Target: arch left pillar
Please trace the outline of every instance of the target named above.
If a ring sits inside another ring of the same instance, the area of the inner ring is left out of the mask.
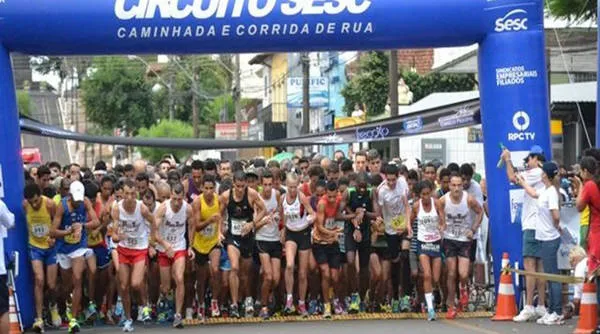
[[[16,94],[9,51],[2,45],[0,45],[0,168],[2,175],[3,200],[15,217],[15,227],[8,231],[8,236],[4,241],[5,254],[9,255],[16,251],[19,252],[19,276],[15,278],[20,311],[24,327],[32,326],[34,316],[33,281],[31,267],[28,262],[28,232],[22,206],[24,182],[19,121],[16,99]]]

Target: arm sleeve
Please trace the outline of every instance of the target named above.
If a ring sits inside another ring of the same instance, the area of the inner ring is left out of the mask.
[[[15,226],[15,218],[13,213],[9,211],[4,202],[0,200],[0,224],[6,228],[9,229]]]

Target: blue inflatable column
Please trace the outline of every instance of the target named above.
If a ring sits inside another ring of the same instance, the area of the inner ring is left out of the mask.
[[[15,251],[19,251],[19,275],[16,279],[16,287],[22,320],[25,327],[30,327],[33,322],[34,315],[33,280],[31,268],[28,259],[28,233],[22,208],[24,181],[23,166],[20,148],[20,138],[19,120],[16,101],[16,96],[9,52],[4,46],[0,45],[0,95],[0,123],[2,127],[0,134],[0,168],[2,175],[4,198],[1,198],[15,215],[16,221],[15,228],[8,231],[8,237],[4,241],[6,254],[11,254]]]
[[[547,159],[551,159],[550,117],[548,97],[548,82],[546,70],[542,9],[541,2],[529,7],[523,6],[494,8],[487,13],[494,24],[491,33],[480,43],[479,56],[479,79],[480,85],[486,173],[489,198],[490,224],[490,239],[494,260],[495,283],[499,282],[500,266],[503,252],[509,253],[512,266],[517,260],[522,268],[522,238],[521,225],[515,214],[518,203],[522,203],[522,188],[509,184],[505,168],[497,168],[502,144],[512,152],[513,166],[524,167],[523,159],[533,144],[541,146],[546,154]]]

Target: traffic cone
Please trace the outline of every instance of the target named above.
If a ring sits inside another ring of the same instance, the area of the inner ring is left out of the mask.
[[[595,333],[598,319],[597,310],[596,282],[585,282],[583,288],[583,292],[580,303],[580,314],[577,326],[573,334],[588,334]]]
[[[511,321],[516,316],[517,312],[515,294],[514,288],[512,280],[512,276],[510,272],[503,271],[501,274],[498,292],[496,309],[496,313],[492,319],[494,321]],[[509,263],[508,252],[503,254],[502,264],[503,268],[508,267]]]
[[[22,333],[18,315],[15,301],[12,288],[9,287],[9,334],[18,334]]]

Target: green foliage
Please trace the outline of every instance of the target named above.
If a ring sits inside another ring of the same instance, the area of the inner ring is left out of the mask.
[[[594,20],[597,16],[597,0],[546,0],[549,8],[550,8],[550,14],[556,18],[565,19],[571,22],[581,22],[590,20]]]
[[[167,67],[163,77],[173,81],[175,118],[180,120],[192,122],[192,106],[193,94],[195,94],[196,102],[199,111],[198,116],[199,120],[199,124],[215,124],[218,120],[218,112],[216,118],[211,118],[211,116],[203,112],[212,100],[230,92],[231,88],[231,76],[221,61],[218,61],[209,56],[201,55],[203,56],[183,56],[176,60],[171,61]],[[192,80],[195,75],[196,87],[192,87]]]
[[[62,80],[67,77],[68,73],[64,61],[64,57],[56,56],[42,56],[40,57],[33,57],[30,59],[30,63],[33,69],[38,72],[45,75],[49,74],[54,73],[58,74],[59,78]]]
[[[31,114],[31,100],[28,92],[23,90],[17,90],[16,94],[17,96],[17,106],[19,114],[26,116],[30,116]]]
[[[477,82],[473,74],[449,74],[431,73],[423,76],[410,71],[404,71],[401,76],[413,94],[413,101],[417,101],[432,93],[439,92],[452,92],[467,91],[475,89]]]
[[[82,82],[82,97],[88,119],[105,129],[110,129],[125,126],[129,132],[135,134],[139,128],[150,126],[157,118],[153,111],[152,94],[152,84],[145,79],[145,66],[139,62],[131,61],[124,57],[96,57],[92,63],[93,71],[87,79]]]
[[[176,120],[174,121],[163,120],[157,124],[153,125],[149,128],[143,128],[139,129],[138,137],[153,138],[159,137],[164,138],[193,138],[193,130],[192,126],[184,122]],[[138,150],[144,158],[157,163],[165,154],[174,154],[179,159],[183,159],[192,152],[188,150],[176,150],[168,148],[140,147]]]
[[[342,90],[342,95],[346,100],[344,109],[349,115],[354,109],[355,104],[364,105],[368,116],[373,116],[383,113],[388,99],[389,89],[389,81],[388,70],[389,59],[386,53],[379,51],[371,51],[361,57],[357,73],[346,85]]]

